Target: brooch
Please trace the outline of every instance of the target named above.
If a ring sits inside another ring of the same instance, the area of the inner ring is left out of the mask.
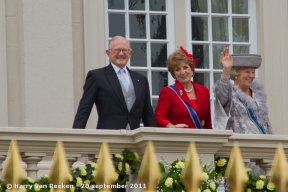
[[[183,95],[183,91],[181,90],[179,91],[181,96]]]

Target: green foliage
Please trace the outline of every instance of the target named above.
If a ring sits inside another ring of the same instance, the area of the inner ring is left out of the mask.
[[[181,174],[183,169],[185,168],[185,160],[179,160],[177,159],[169,165],[166,165],[166,169],[164,163],[159,163],[160,168],[162,176],[162,177],[157,187],[158,192],[159,191],[168,192],[184,192],[185,190],[185,186],[182,180]],[[207,191],[216,192],[218,187],[219,187],[220,181],[214,176],[216,175],[214,167],[214,161],[213,163],[206,165],[202,166],[203,173],[202,175],[203,179],[202,184],[199,190],[200,191]]]

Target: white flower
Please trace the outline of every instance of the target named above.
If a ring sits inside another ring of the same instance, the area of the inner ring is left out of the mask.
[[[91,167],[95,168],[95,170],[98,166],[98,164],[94,162],[90,162]]]
[[[86,170],[83,168],[79,168],[79,170],[82,176],[86,176],[87,174]]]
[[[266,179],[266,176],[264,175],[260,175],[258,176],[262,179]]]
[[[246,168],[246,172],[251,172],[253,170],[250,168]]]
[[[262,180],[258,180],[256,183],[256,189],[263,189],[264,183]]]
[[[81,187],[83,183],[82,179],[79,177],[76,178],[77,183],[76,181],[76,186]]]
[[[180,168],[184,169],[185,167],[185,163],[181,161],[178,161],[175,166],[176,168]]]
[[[216,189],[216,185],[215,182],[210,182],[209,185],[212,190],[215,190]]]
[[[30,177],[25,178],[31,183],[34,183],[34,180]]]
[[[118,167],[117,165],[119,171],[122,171],[122,162],[118,163]]]
[[[275,187],[274,183],[270,182],[267,184],[267,189],[269,189],[271,191],[275,189]]]
[[[40,187],[39,184],[35,183],[34,186],[34,191],[40,191]]]
[[[203,181],[207,181],[209,177],[207,173],[206,172],[202,172],[202,177]]]
[[[89,185],[90,184],[90,180],[85,180],[84,183],[85,184]]]
[[[130,168],[129,164],[127,163],[125,163],[125,171],[128,172],[129,172]]]
[[[219,167],[223,167],[227,162],[228,161],[224,158],[222,158],[218,160],[217,163],[218,168]]]
[[[165,182],[165,186],[170,187],[172,187],[173,181],[174,180],[170,177],[168,177]]]
[[[136,158],[136,160],[139,160],[139,156],[137,152],[134,152],[134,154]]]
[[[123,160],[125,158],[120,154],[115,154],[115,158],[116,157],[120,159]]]

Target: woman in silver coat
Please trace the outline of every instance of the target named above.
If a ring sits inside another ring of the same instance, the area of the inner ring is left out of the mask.
[[[230,55],[228,48],[226,46],[220,55],[220,59],[223,69],[220,79],[215,83],[214,90],[216,96],[215,115],[214,129],[220,129],[233,130],[234,133],[249,134],[274,134],[268,116],[268,110],[266,104],[266,94],[263,86],[255,78],[255,69],[260,68],[262,60],[260,55],[247,54],[237,55]],[[246,163],[246,167],[251,168],[253,175],[265,175],[265,171],[258,166],[255,162]],[[230,190],[228,183],[225,181],[225,192],[229,192]],[[234,81],[234,85],[231,84],[230,79]]]
[[[268,116],[268,110],[266,104],[266,94],[263,86],[255,78],[255,69],[260,68],[262,60],[260,55],[249,54],[235,55],[230,55],[228,48],[226,46],[220,55],[220,60],[223,67],[221,78],[215,83],[214,90],[216,96],[215,117],[214,129],[223,129],[232,130],[236,133],[249,134],[274,134]],[[233,85],[230,83],[230,79],[235,81]]]

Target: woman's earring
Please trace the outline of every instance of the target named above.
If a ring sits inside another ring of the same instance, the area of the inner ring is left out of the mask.
[[[237,76],[236,75],[235,80],[237,80]]]

